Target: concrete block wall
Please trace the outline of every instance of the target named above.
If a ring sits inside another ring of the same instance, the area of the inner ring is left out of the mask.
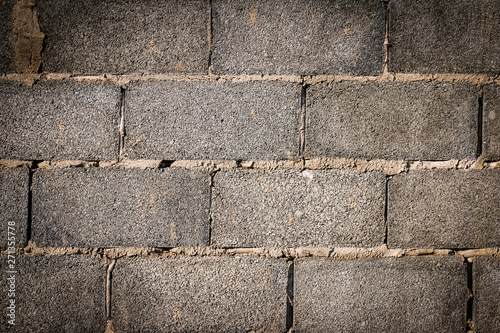
[[[2,332],[472,332],[499,332],[500,326],[500,2],[494,0],[320,0],[316,1],[132,0],[7,0],[0,2],[0,260],[2,276]]]

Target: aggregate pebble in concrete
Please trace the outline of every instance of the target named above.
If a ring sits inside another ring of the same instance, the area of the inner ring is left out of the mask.
[[[488,85],[484,87],[483,102],[484,100],[483,115],[483,133],[482,137],[483,143],[483,155],[488,160],[493,160],[497,161],[500,160],[500,86],[496,85]]]
[[[75,168],[67,169],[38,170],[33,177],[33,239],[38,246],[106,247],[127,246],[148,247],[203,246],[207,245],[209,225],[209,176],[207,172],[173,168],[159,170]]]
[[[420,159],[427,160],[474,159],[477,148],[477,132],[478,88],[467,83],[403,82],[379,83],[345,82],[314,85],[307,89],[307,115],[305,157],[345,157],[375,159]]]
[[[10,285],[6,279],[12,275],[8,266],[7,256],[2,254],[0,266],[2,273],[2,294],[1,301],[3,317],[0,326],[1,332],[38,332],[42,333],[63,332],[104,332],[106,321],[105,317],[106,267],[98,258],[83,255],[65,256],[50,256],[16,255],[15,273],[15,327],[7,324],[7,306],[10,299],[8,292]]]
[[[0,2],[0,73],[7,73],[15,71],[15,50],[14,52],[15,35],[12,31],[13,26],[12,17],[12,11],[14,4],[14,0],[9,0]]]
[[[300,105],[301,88],[298,84],[282,82],[144,82],[130,85],[125,94],[126,116],[126,127],[125,154],[131,158],[164,159],[170,160],[181,159],[264,159],[291,159],[298,158]]]
[[[384,36],[385,32],[385,11],[383,3],[377,0],[350,1],[346,0],[329,1],[325,0],[312,1],[296,0],[284,2],[276,0],[270,1],[265,0],[249,1],[239,0],[235,1],[216,0],[212,2],[212,24],[213,34],[212,57],[213,70],[217,73],[250,74],[329,74],[376,75],[382,70]]]
[[[500,326],[500,258],[486,257],[476,257],[473,262],[473,282],[474,304],[473,308],[474,312],[473,317],[475,331],[479,333],[486,332],[500,332]]]
[[[192,257],[132,259],[119,260],[113,272],[112,316],[114,327],[120,332],[136,332],[140,331],[165,332],[286,332],[286,300],[287,264],[285,260],[256,257],[225,257]]]
[[[20,168],[14,169],[0,169],[0,224],[3,236],[0,239],[0,248],[4,249],[8,247],[22,247],[26,246],[26,240],[28,217],[29,174],[28,169]]]
[[[129,73],[206,73],[208,69],[208,2],[203,0],[180,1],[176,0],[161,1],[157,0],[136,1],[132,0],[115,1],[111,0],[89,0],[70,2],[63,0],[41,1],[37,4],[39,24],[42,32],[46,34],[43,54],[43,72],[95,73],[112,73],[116,74]]]
[[[396,72],[425,73],[500,73],[500,3],[496,0],[444,0],[395,0],[390,2],[389,7],[390,14],[389,25],[390,46],[389,51],[389,70]]]
[[[388,192],[388,246],[393,247],[416,248],[483,248],[500,246],[500,170],[420,170],[398,175],[389,181]]]
[[[253,170],[233,170],[219,172],[215,175],[212,204],[213,219],[212,238],[215,245],[224,247],[297,246],[329,246],[333,245],[356,246],[374,246],[382,243],[384,230],[385,176],[380,173],[360,173],[348,171],[317,171],[279,170],[273,171]]]
[[[458,257],[406,257],[406,258],[343,260],[313,258],[297,259],[294,270],[294,325],[297,332],[461,332],[465,332],[467,292],[467,280],[465,266]]]
[[[40,81],[32,87],[24,87],[12,82],[0,82],[0,143],[0,158],[7,159],[38,160],[113,160],[117,158],[119,136],[118,132],[119,114],[120,88],[110,83],[97,83],[46,81]]]

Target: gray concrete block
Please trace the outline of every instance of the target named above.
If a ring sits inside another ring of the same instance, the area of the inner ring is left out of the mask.
[[[212,203],[213,227],[211,232],[214,245],[226,247],[295,246],[329,246],[333,245],[356,246],[372,246],[382,244],[384,231],[385,175],[378,173],[360,173],[349,171],[318,171],[278,170],[274,171],[252,170],[219,171],[215,176]]]
[[[280,332],[284,332],[286,328],[286,300],[287,264],[285,260],[250,257],[192,257],[132,259],[118,260],[113,274],[112,315],[114,327],[120,332]]]
[[[390,258],[350,260],[313,259],[297,259],[294,270],[294,325],[297,332],[447,332],[465,332],[466,324],[467,281],[465,266],[458,257],[408,257],[396,259]]]
[[[393,247],[416,248],[479,248],[500,246],[500,170],[420,170],[398,175],[389,181],[388,194],[388,246]]]
[[[105,317],[106,267],[98,258],[83,255],[65,256],[50,256],[16,255],[15,294],[14,298],[8,297],[8,291],[10,287],[6,279],[11,276],[6,255],[2,255],[0,265],[2,278],[2,295],[1,299],[2,311],[2,317],[0,328],[1,332],[51,332],[104,332],[106,321]],[[7,321],[7,309],[10,299],[15,299],[15,326],[10,326]]]
[[[15,71],[15,50],[14,52],[15,35],[12,31],[13,26],[12,15],[12,10],[15,3],[13,0],[8,0],[0,2],[0,73],[9,73]]]
[[[476,257],[473,262],[473,291],[474,297],[473,314],[474,328],[476,333],[491,332],[500,332],[500,326],[500,258],[486,257]]]
[[[390,24],[389,33],[391,46],[389,50],[389,70],[396,72],[427,73],[500,73],[500,3],[496,0],[479,0],[475,1],[467,0],[396,0],[390,2],[389,8],[390,14]]]
[[[500,160],[500,86],[496,85],[486,85],[484,89],[483,99],[484,103],[483,108],[483,131],[482,135],[483,145],[483,154],[487,160],[493,160],[497,161]]]
[[[4,130],[0,131],[0,158],[9,159],[36,160],[64,159],[75,160],[112,160],[117,158],[119,133],[118,132],[120,92],[120,88],[110,83],[79,83],[48,81],[42,81],[29,88],[19,86],[12,82],[0,82],[0,127]]]
[[[26,237],[27,233],[28,215],[29,171],[24,168],[18,168],[14,169],[0,169],[0,224],[3,235],[0,239],[0,248],[4,249],[8,247],[23,247],[27,245],[27,241]],[[8,231],[14,233],[8,235]]]
[[[383,3],[377,0],[350,1],[346,0],[329,1],[325,0],[314,1],[298,0],[284,2],[275,0],[271,1],[260,0],[256,1],[235,1],[213,0],[212,5],[212,25],[213,33],[212,60],[213,70],[218,73],[281,74],[329,74],[376,75],[382,70],[384,36],[385,30],[385,11]]]
[[[37,3],[39,22],[42,32],[46,34],[43,55],[43,72],[100,73],[164,73],[168,72],[191,73],[206,73],[208,69],[208,2],[203,0],[183,1],[170,0],[166,1],[155,0],[137,1],[89,0],[73,2],[62,0],[51,0]]]
[[[298,158],[300,105],[301,88],[298,84],[278,82],[144,82],[131,85],[125,94],[126,106],[126,130],[125,153],[131,158],[165,159],[169,160],[182,159],[291,159]]]
[[[307,90],[307,115],[305,157],[350,157],[367,158],[443,160],[475,158],[477,141],[477,122],[478,88],[466,83],[404,82],[380,83],[363,83],[351,81],[314,85]]]
[[[33,240],[37,245],[48,246],[103,247],[131,246],[144,247],[200,246],[207,245],[209,228],[209,175],[205,172],[174,168],[156,170],[79,168],[65,169],[39,170],[33,176],[33,207],[32,226]]]

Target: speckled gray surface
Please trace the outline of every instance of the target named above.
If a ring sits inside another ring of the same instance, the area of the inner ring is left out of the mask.
[[[390,24],[389,33],[391,46],[389,50],[389,70],[396,72],[427,73],[500,73],[500,3],[496,0],[478,0],[474,1],[466,0],[395,0],[390,2],[389,8],[390,14]]]
[[[0,158],[5,159],[40,160],[58,159],[77,160],[117,160],[119,135],[118,131],[119,115],[120,88],[110,83],[97,83],[46,81],[41,81],[28,88],[13,82],[0,82],[0,143]]]
[[[479,257],[473,259],[473,285],[474,301],[473,312],[474,327],[477,333],[488,332],[500,332],[500,326],[500,258],[486,257]]]
[[[44,72],[94,73],[169,73],[173,72],[184,73],[206,73],[208,69],[208,2],[203,0],[170,0],[166,1],[154,0],[133,1],[93,0],[70,2],[62,0],[41,1],[37,4],[39,24],[42,32],[46,34],[42,55]]]
[[[2,236],[0,239],[0,248],[4,249],[8,247],[22,247],[26,246],[27,239],[28,209],[29,175],[28,169],[24,168],[17,168],[13,169],[0,169],[0,225],[2,228]],[[8,231],[12,232],[14,234],[8,234]],[[11,237],[15,238],[9,239]]]
[[[496,85],[486,85],[484,88],[483,99],[484,103],[483,110],[483,131],[482,135],[483,147],[483,155],[488,160],[500,161],[500,86]]]
[[[5,0],[0,2],[0,73],[10,73],[15,71],[15,61],[14,57],[15,35],[12,31],[12,27],[13,23],[12,18],[12,10],[16,0]]]
[[[287,264],[284,259],[273,259],[244,256],[225,256],[219,257],[136,258],[117,261],[113,274],[112,319],[114,327],[120,332],[135,332],[139,331],[158,332],[284,332],[286,328],[286,300]]]
[[[477,109],[479,88],[467,83],[402,82],[380,83],[345,82],[313,85],[307,89],[307,116],[305,157],[352,157],[374,159],[421,159],[426,160],[471,159],[475,158],[477,142]]]
[[[300,104],[301,88],[298,84],[282,82],[142,82],[131,85],[125,94],[126,116],[126,128],[125,153],[129,158],[166,159],[293,159],[298,157]]]
[[[315,258],[297,259],[294,270],[294,325],[297,332],[438,332],[464,332],[466,323],[467,279],[465,265],[459,257],[406,257],[406,258],[342,260]]]
[[[363,0],[359,1],[339,0],[335,1],[319,0],[315,1],[297,0],[284,2],[276,0],[268,1],[261,0],[253,1],[239,0],[235,1],[213,0],[212,17],[213,41],[212,62],[214,73],[281,74],[330,74],[377,75],[382,69],[384,35],[385,31],[385,11],[383,3],[377,0]]]
[[[38,332],[42,333],[65,332],[83,333],[88,332],[104,332],[106,321],[105,317],[106,267],[100,259],[84,255],[62,256],[16,255],[15,298],[8,297],[6,279],[12,274],[8,273],[6,256],[2,254],[0,264],[2,279],[2,292],[1,303],[3,311],[3,317],[0,324],[0,331],[5,332]],[[8,325],[6,313],[7,303],[11,299],[15,299],[16,309],[15,327]]]
[[[388,194],[388,246],[393,247],[418,248],[482,248],[500,246],[500,170],[421,170],[398,175],[389,181]]]
[[[209,183],[210,177],[207,172],[174,168],[162,170],[76,168],[66,169],[38,170],[33,177],[33,239],[36,244],[42,246],[108,247],[125,246],[147,247],[198,246],[207,245],[209,228]]]
[[[214,179],[212,206],[213,223],[212,234],[213,243],[218,246],[233,247],[288,246],[329,246],[333,245],[374,246],[382,244],[384,229],[385,175],[376,172],[360,173],[352,171],[325,170],[319,171],[277,170],[273,171],[255,170],[231,170],[218,172]]]

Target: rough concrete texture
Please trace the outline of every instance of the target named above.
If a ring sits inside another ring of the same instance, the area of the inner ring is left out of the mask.
[[[284,332],[286,328],[286,302],[287,262],[283,260],[254,257],[226,257],[182,257],[165,259],[127,259],[118,261],[113,273],[112,317],[115,329],[119,332],[248,332]]]
[[[500,3],[496,0],[480,0],[476,1],[466,0],[394,0],[389,3],[390,19],[389,33],[391,46],[389,50],[389,70],[396,72],[427,73],[500,73]]]
[[[328,246],[333,245],[356,246],[373,246],[382,244],[384,229],[385,178],[384,174],[372,172],[362,173],[335,170],[319,171],[278,170],[274,171],[254,170],[231,170],[218,172],[215,177],[212,202],[213,222],[212,237],[214,245],[227,247],[294,246]]]
[[[17,271],[15,285],[15,326],[8,325],[7,321],[8,287],[6,277],[10,277],[7,256],[2,255],[0,265],[2,277],[2,295],[1,299],[2,311],[2,319],[0,325],[0,332],[50,332],[104,332],[105,326],[105,289],[106,269],[103,263],[97,258],[83,255],[71,256],[49,256],[17,255],[15,267]]]
[[[484,104],[483,109],[483,133],[482,137],[483,143],[483,155],[488,160],[493,160],[497,161],[500,160],[500,86],[496,85],[488,85],[484,87],[483,100]]]
[[[474,258],[473,265],[473,282],[474,304],[473,308],[474,312],[473,317],[475,332],[479,333],[488,332],[500,332],[500,258],[484,257]]]
[[[369,158],[441,160],[452,159],[474,159],[477,148],[477,118],[478,88],[466,83],[406,82],[376,83],[345,82],[312,85],[307,91],[307,118],[305,156],[310,157],[348,157]]]
[[[28,218],[28,206],[29,176],[28,169],[22,168],[14,169],[0,169],[0,223],[3,233],[0,243],[0,248],[4,249],[8,247],[22,247],[26,246],[26,238]],[[9,222],[14,222],[14,225],[9,224]],[[7,234],[8,231],[14,234]],[[8,239],[13,236],[13,239]]]
[[[43,71],[49,72],[94,73],[163,73],[167,72],[192,73],[206,73],[208,69],[208,3],[202,0],[186,1],[169,0],[165,1],[155,0],[138,1],[130,0],[117,1],[111,0],[90,0],[71,2],[64,0],[42,1],[37,5],[41,30],[46,34],[45,47],[43,53]]]
[[[180,159],[292,159],[298,157],[300,105],[301,88],[298,84],[282,82],[143,82],[132,85],[126,92],[126,129],[125,154],[132,158],[163,159],[171,160]]]
[[[500,170],[421,170],[395,176],[389,181],[388,194],[388,247],[419,248],[477,248],[496,247],[500,246]]]
[[[322,0],[316,1],[296,0],[284,2],[276,0],[268,1],[263,0],[253,1],[240,0],[236,1],[214,0],[212,4],[212,22],[213,36],[212,59],[213,70],[218,73],[279,74],[331,74],[376,75],[381,71],[382,67],[385,24],[385,12],[383,2],[376,0],[366,0],[356,1],[342,0],[332,1]]]
[[[128,246],[149,247],[196,246],[207,245],[209,228],[209,173],[174,168],[157,170],[73,168],[65,169],[39,170],[33,176],[33,223],[32,227],[34,243],[43,246],[105,247]]]
[[[465,332],[466,316],[467,284],[465,266],[458,257],[415,257],[395,259],[362,259],[358,260],[300,259],[295,263],[294,294],[294,325],[297,332],[461,332]]]
[[[111,83],[97,83],[42,81],[29,88],[10,82],[0,82],[0,143],[0,158],[30,160],[70,159],[75,160],[111,160],[117,158],[119,133],[118,135],[120,89]]]
[[[12,31],[12,9],[15,3],[15,0],[9,0],[7,1],[1,1],[0,4],[0,73],[14,72],[15,70],[14,48],[15,42],[15,35]]]

